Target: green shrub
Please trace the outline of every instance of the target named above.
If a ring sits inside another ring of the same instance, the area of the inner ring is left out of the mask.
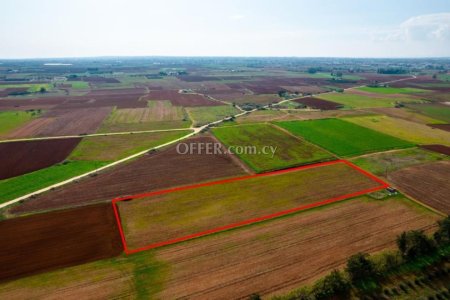
[[[412,231],[404,232],[397,237],[397,245],[399,249],[402,256],[407,260],[414,260],[433,253],[437,249],[432,239],[426,236],[423,231],[414,230]]]
[[[345,296],[349,293],[351,286],[347,279],[343,276],[341,272],[335,270],[331,272],[331,273],[321,280],[320,280],[313,286],[312,293],[317,300],[322,299],[326,299],[337,296]]]
[[[352,282],[355,283],[375,277],[376,274],[375,269],[373,262],[369,259],[369,255],[365,253],[359,253],[352,256],[348,259],[347,264],[346,270],[348,273]]]

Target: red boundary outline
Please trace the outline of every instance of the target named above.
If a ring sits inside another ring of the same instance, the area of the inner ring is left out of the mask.
[[[123,246],[125,254],[131,254],[184,241],[211,234],[271,219],[283,216],[304,210],[332,203],[387,188],[390,185],[372,174],[360,168],[347,160],[335,160],[303,166],[302,166],[265,173],[236,177],[215,181],[161,190],[124,197],[116,198],[112,200],[112,204]],[[343,163],[358,171],[367,177],[379,183],[379,186],[359,191],[312,203],[298,207],[278,212],[268,215],[242,221],[215,228],[169,240],[155,243],[135,249],[129,249],[125,237],[123,230],[118,208],[116,203],[122,201],[137,199],[152,196],[170,193],[178,191],[187,190],[208,186],[227,183],[244,180],[252,178],[275,175],[331,165],[339,163]]]

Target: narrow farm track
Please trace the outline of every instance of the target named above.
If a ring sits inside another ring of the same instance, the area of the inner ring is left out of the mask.
[[[32,196],[37,195],[50,190],[54,188],[59,187],[64,185],[75,181],[85,177],[110,168],[130,160],[136,158],[145,154],[149,151],[155,149],[159,149],[183,140],[204,131],[205,130],[210,127],[221,123],[227,120],[229,118],[225,118],[210,123],[200,127],[196,128],[191,128],[193,132],[182,137],[168,142],[164,144],[145,150],[109,164],[102,167],[94,170],[71,178],[59,183],[51,185],[47,187],[22,196],[4,203],[0,205],[0,209],[2,208],[26,199]],[[387,84],[401,81],[414,79],[417,78],[414,74],[412,77],[399,79],[382,83],[380,84]],[[249,111],[244,111],[232,117],[237,118],[251,113],[257,111],[257,108]],[[284,100],[277,103],[280,104],[291,100]],[[40,139],[49,139],[55,137],[44,137]],[[263,107],[268,108],[269,104]],[[132,134],[130,132],[126,134]],[[108,134],[113,134],[111,133],[105,133]]]
[[[43,140],[66,139],[73,138],[96,137],[104,136],[125,135],[135,134],[154,133],[163,132],[178,131],[182,131],[191,129],[196,130],[193,128],[176,128],[172,129],[151,130],[137,131],[116,132],[106,133],[98,133],[82,135],[68,135],[64,136],[44,137],[23,138],[19,139],[12,139],[0,140],[0,143],[15,142],[34,141],[39,140]]]

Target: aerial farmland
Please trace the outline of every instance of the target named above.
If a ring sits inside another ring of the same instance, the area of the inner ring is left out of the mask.
[[[450,299],[450,17],[448,4],[434,0],[426,5],[417,2],[360,2],[332,5],[325,1],[244,2],[168,1],[89,2],[83,0],[62,4],[54,0],[24,1],[2,4],[0,66],[0,299],[129,299],[360,300]]]

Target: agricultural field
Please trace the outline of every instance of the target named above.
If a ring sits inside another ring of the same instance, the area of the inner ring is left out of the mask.
[[[38,84],[8,84],[0,85],[0,89],[22,88],[26,88],[29,93],[35,93],[40,92],[41,88],[43,88],[47,91],[50,91],[53,87],[53,85],[45,83],[42,83]]]
[[[171,131],[148,133],[124,134],[101,136],[85,137],[70,155],[69,159],[73,160],[100,161],[114,161],[168,142],[184,136],[192,132],[189,130],[178,130],[176,131]]]
[[[117,202],[128,247],[134,249],[162,242],[224,226],[304,206],[334,198],[380,187],[379,183],[341,162],[319,167],[302,169],[286,173],[278,173],[219,184],[212,185],[124,201]]]
[[[221,106],[195,107],[190,107],[186,109],[190,117],[193,121],[193,127],[199,127],[206,124],[235,115],[236,114],[240,113],[240,110],[231,105],[223,105]]]
[[[204,152],[195,152],[191,155],[185,155],[177,152],[177,144],[163,150],[150,153],[128,163],[68,185],[40,195],[10,209],[12,213],[25,213],[40,210],[53,209],[102,201],[110,201],[114,198],[177,186],[184,185],[221,178],[231,177],[246,174],[246,169],[238,159],[226,153],[211,155]],[[199,144],[212,143],[218,142],[210,137],[205,136],[188,139],[184,143],[198,150]]]
[[[447,161],[436,162],[428,164],[410,167],[389,174],[388,179],[396,185],[401,191],[433,208],[446,214],[450,214],[450,203],[448,198],[450,186],[450,183],[448,179],[448,174],[450,174],[450,161],[446,160]]]
[[[269,124],[250,124],[245,125],[221,127],[213,129],[213,134],[223,143],[227,146],[233,148],[231,149],[237,155],[256,172],[260,172],[284,168],[298,165],[307,164],[332,159],[332,155],[308,142],[293,136]],[[245,147],[253,147],[250,151],[239,153],[240,148]]]
[[[406,88],[386,87],[372,87],[364,86],[366,87],[362,87],[356,88],[359,90],[371,93],[390,94],[408,94],[421,93],[428,92],[430,91],[422,89],[414,88]]]
[[[0,256],[0,262],[2,266],[0,273],[0,280],[22,276],[80,264],[101,259],[117,256],[121,253],[122,247],[111,205],[104,204],[100,205],[90,206],[68,210],[22,217],[4,221],[0,223],[0,234],[3,240],[2,253],[9,254]]]
[[[132,108],[114,109],[107,119],[103,123],[97,133],[136,131],[155,130],[160,130],[176,128],[186,128],[192,125],[184,108],[171,105],[171,102],[166,100],[159,101],[149,101],[147,108]]]
[[[282,100],[278,95],[272,94],[259,94],[255,95],[253,94],[248,94],[231,99],[230,102],[232,102],[238,104],[252,103],[264,105],[278,102]]]
[[[333,110],[341,108],[342,106],[341,104],[325,100],[319,98],[311,97],[304,97],[302,98],[291,100],[296,102],[307,106],[308,107],[315,109],[328,110]]]
[[[434,119],[428,116],[419,113],[408,108],[373,108],[369,110],[376,114],[381,115],[385,115],[394,118],[396,118],[421,124],[433,124],[433,126],[440,124],[444,124],[445,122],[440,120]]]
[[[54,109],[45,113],[40,117],[32,120],[10,132],[7,137],[12,139],[17,138],[57,136],[93,134],[103,121],[111,112],[111,107],[101,107],[99,108],[67,109]]]
[[[286,299],[276,297],[312,284],[336,268],[350,278],[350,272],[343,270],[349,257],[360,252],[369,253],[374,261],[395,250],[398,236],[407,230],[419,230],[431,236],[450,209],[448,202],[450,163],[450,85],[440,79],[450,68],[450,58],[397,59],[262,57],[150,57],[115,57],[0,60],[0,234],[4,238],[0,257],[0,299],[50,298],[55,299]],[[363,282],[364,288],[382,287],[384,283],[375,282],[383,270],[377,265],[377,277]],[[279,39],[289,44],[285,51],[289,51],[291,37]],[[370,298],[358,290],[361,299]],[[405,252],[393,258],[404,259]]]
[[[317,111],[295,110],[296,109],[279,110],[276,106],[271,109],[264,110],[260,110],[247,114],[235,119],[233,122],[228,122],[220,124],[219,126],[227,126],[239,124],[257,123],[268,122],[282,121],[297,120],[308,120],[330,118],[338,118],[347,116],[358,115],[358,116],[365,115],[371,115],[374,113],[358,110],[337,110]]]
[[[419,104],[415,105],[411,104],[409,104],[406,106],[414,111],[415,111],[435,119],[440,120],[446,123],[450,123],[450,108],[448,105],[436,104]]]
[[[444,130],[434,129],[425,125],[396,118],[392,118],[387,116],[368,116],[366,117],[353,117],[345,118],[345,120],[354,124],[374,130],[417,144],[440,144],[450,146],[450,132],[442,131]]]
[[[67,161],[67,160],[62,163],[57,164],[53,166],[12,178],[0,180],[0,189],[2,193],[0,195],[0,204],[46,187],[63,181],[72,177],[80,175],[105,165],[105,162],[93,161]]]
[[[362,108],[391,107],[394,107],[397,102],[408,103],[419,103],[424,101],[419,99],[405,96],[399,97],[391,97],[387,95],[380,97],[369,95],[355,93],[351,91],[346,91],[343,93],[335,93],[337,92],[316,95],[318,98],[330,101],[339,103],[343,105],[347,108],[355,108],[353,109]]]
[[[424,149],[438,153],[444,154],[448,156],[450,156],[450,147],[441,145],[421,145],[420,147]]]
[[[244,298],[255,292],[267,297],[286,292],[301,285],[310,283],[324,275],[331,269],[342,267],[349,256],[360,251],[374,252],[395,247],[396,236],[405,230],[418,229],[428,230],[434,226],[438,216],[422,208],[401,196],[380,200],[375,200],[366,196],[361,197],[265,222],[255,225],[197,239],[188,242],[126,256],[108,259],[7,282],[0,285],[0,297],[7,298],[47,295],[49,294],[68,297],[84,297],[86,290],[102,297],[139,297],[172,299],[185,297],[219,299],[240,297]],[[333,256],[327,255],[332,250]]]
[[[85,90],[90,88],[90,87],[88,82],[80,81],[73,81],[68,84],[70,84],[72,89],[79,90]]]
[[[374,152],[393,149],[413,147],[413,144],[408,142],[379,132],[356,125],[340,119],[322,119],[320,120],[296,121],[278,122],[274,123],[295,135],[303,138],[340,156],[352,156],[359,155],[370,152]]]
[[[0,180],[17,176],[39,170],[64,161],[81,140],[81,138],[72,138],[70,139],[38,140],[36,141],[10,142],[6,142],[0,143],[0,165],[2,166],[0,170]]]
[[[450,131],[450,124],[429,124],[430,127],[439,129],[447,131]]]
[[[200,106],[212,106],[221,105],[220,103],[209,99],[204,96],[200,94],[190,93],[181,93],[177,90],[154,90],[149,92],[147,96],[146,95],[144,99],[148,101],[157,100],[167,100],[171,101],[172,105],[175,106],[195,107]]]
[[[17,128],[22,126],[28,122],[39,116],[42,112],[34,111],[0,111],[0,136],[5,136],[9,134],[9,133]]]
[[[418,148],[412,148],[408,149],[404,149],[370,154],[350,159],[351,162],[368,171],[378,176],[382,176],[386,178],[388,174],[404,168],[419,165],[446,160],[450,160],[450,157],[442,154],[429,151]]]
[[[329,73],[317,72],[317,73],[310,74],[312,73],[305,74],[306,77],[315,78],[327,79],[331,79],[335,77]],[[359,80],[363,79],[363,77],[356,75],[348,74],[344,74],[342,77],[343,80]]]

